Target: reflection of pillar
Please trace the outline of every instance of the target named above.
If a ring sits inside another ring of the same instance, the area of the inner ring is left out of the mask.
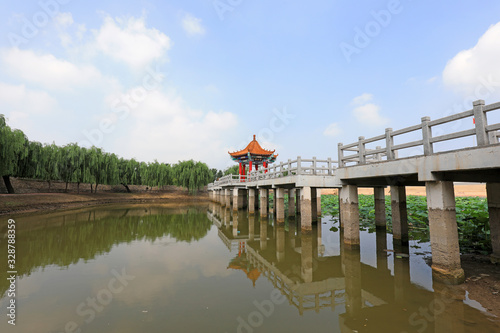
[[[410,283],[410,274],[409,253],[409,249],[408,244],[401,244],[395,241],[394,246],[395,254],[394,261],[394,291],[395,301],[401,304],[405,302],[405,293],[407,293],[409,289]]]
[[[268,190],[263,188],[261,188],[260,190],[259,188],[260,200],[260,216],[263,217],[267,217],[268,213],[267,214],[268,202]]]
[[[338,215],[339,227],[342,228],[343,228],[343,226],[341,218],[341,209],[340,211],[341,203],[340,195],[341,191],[341,188],[339,188],[337,189],[338,203],[337,201],[338,207]]]
[[[317,216],[320,217],[322,216],[321,203],[321,189],[318,188],[316,191],[317,197]]]
[[[289,189],[288,192],[288,217],[290,218],[294,218],[295,216],[295,189]]]
[[[384,188],[382,187],[375,187],[374,190],[375,215],[375,220],[376,228],[379,229],[386,229],[386,218],[385,197]]]
[[[339,230],[339,241],[340,253],[341,267],[342,273],[345,277],[345,266],[344,255],[345,251],[344,240],[344,231],[341,227]]]
[[[360,312],[362,307],[361,286],[361,273],[360,252],[360,248],[354,248],[350,250],[345,249],[343,254],[345,269],[345,293],[346,313],[352,318],[356,318]]]
[[[464,279],[464,272],[461,267],[457,225],[456,221],[455,202],[453,182],[447,181],[438,181],[434,182],[426,182],[426,188],[428,212],[430,235],[432,255],[432,264],[433,276],[438,279],[447,281],[453,284],[461,283]]]
[[[492,262],[500,262],[500,183],[487,183],[486,187],[487,189],[487,195],[489,216],[490,230],[492,247],[493,251],[491,258]]]
[[[300,193],[301,199],[300,198],[301,218],[301,229],[303,234],[311,233],[312,227],[312,216],[311,207],[312,209],[311,200],[311,187],[304,187],[300,189]]]
[[[317,229],[317,251],[318,251],[317,255],[321,257],[324,253],[325,249],[324,245],[322,243],[322,225],[319,223],[318,222]]]
[[[313,281],[313,243],[311,234],[303,234],[301,238],[301,276],[304,282],[308,283]]]
[[[344,185],[340,191],[341,203],[340,210],[342,217],[342,223],[344,227],[344,242],[347,248],[360,247],[359,220],[358,194],[356,185]]]
[[[230,226],[230,211],[227,209],[223,209],[222,211],[224,224],[228,229]]]
[[[284,188],[276,188],[275,191],[275,202],[276,216],[276,220],[278,225],[284,225],[285,217],[284,193]]]
[[[312,222],[316,222],[318,221],[317,198],[317,188],[312,188],[311,186],[311,218]]]
[[[430,303],[428,308],[426,309],[429,316],[433,316],[434,322],[434,332],[455,332],[459,333],[464,331],[465,326],[463,320],[457,320],[457,318],[464,318],[464,310],[465,290],[461,288],[448,285],[441,283],[435,282],[433,283],[434,295],[434,300]]]
[[[385,230],[377,229],[376,232],[376,241],[377,263],[377,269],[380,270],[385,270],[389,267],[387,265],[388,263],[387,257],[388,255],[386,251],[387,247],[387,235]]]
[[[276,229],[276,255],[278,262],[282,262],[285,258],[285,229],[284,225],[278,225]]]
[[[267,219],[261,219],[260,222],[260,249],[262,250],[266,250],[267,248]]]
[[[295,220],[289,220],[289,225],[288,223],[289,229],[288,233],[290,239],[289,243],[292,248],[295,248],[295,243],[296,229],[297,231],[296,225],[297,221]]]
[[[238,235],[238,213],[237,211],[233,211],[233,218],[232,233],[234,238],[236,238]]]
[[[248,191],[248,205],[249,215],[254,215],[255,213],[255,189],[251,188]]]
[[[255,217],[254,215],[250,215],[249,217],[248,215],[249,233],[249,240],[252,241],[254,240],[255,228]]]
[[[405,186],[390,186],[391,197],[392,219],[393,237],[396,242],[400,242],[404,244],[408,243],[408,223],[407,216],[406,195]]]

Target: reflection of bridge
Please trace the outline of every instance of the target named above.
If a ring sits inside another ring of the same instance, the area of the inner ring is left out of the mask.
[[[340,210],[345,245],[351,247],[359,247],[358,187],[374,187],[376,226],[385,229],[386,219],[384,187],[391,186],[393,237],[404,244],[408,242],[408,229],[405,186],[426,186],[433,263],[432,267],[436,277],[457,283],[463,280],[464,274],[461,268],[455,208],[453,181],[486,182],[487,186],[491,236],[493,252],[492,261],[500,260],[500,150],[499,137],[500,123],[487,124],[487,115],[499,116],[500,103],[486,105],[481,99],[473,103],[473,109],[432,121],[425,116],[419,124],[395,131],[389,128],[384,134],[368,139],[359,136],[359,141],[346,145],[338,144],[338,161],[298,158],[253,171],[249,175],[225,176],[208,186],[212,199],[236,210],[248,207],[249,214],[254,214],[256,207],[260,207],[260,217],[268,216],[268,197],[270,188],[274,191],[277,224],[284,223],[286,215],[284,201],[287,190],[289,204],[288,215],[300,213],[302,221],[301,226],[303,233],[311,232],[313,222],[317,220],[318,188],[339,188]],[[459,142],[460,150],[448,142],[468,137],[478,142],[468,146],[463,141]],[[468,120],[472,128],[456,132],[457,121]],[[447,126],[453,128],[449,133],[444,133]]]
[[[219,229],[219,235],[224,243],[245,242],[245,258],[277,289],[288,299],[289,304],[295,307],[301,315],[308,311],[319,312],[327,308],[339,314],[339,324],[342,332],[362,331],[367,325],[370,330],[393,332],[415,332],[419,331],[434,332],[460,331],[463,327],[462,321],[483,316],[479,311],[464,305],[465,291],[459,287],[445,286],[437,282],[433,283],[434,293],[411,283],[410,276],[410,261],[404,254],[401,259],[395,259],[392,274],[388,266],[387,251],[387,238],[385,232],[380,230],[376,232],[377,252],[377,263],[376,268],[361,262],[359,249],[346,249],[341,241],[344,233],[339,230],[340,256],[323,256],[321,228],[314,228],[311,234],[301,234],[300,221],[290,220],[284,225],[272,224],[272,220],[262,219],[223,209],[218,205],[212,205],[207,215]],[[446,298],[446,308],[439,311],[431,311],[424,330],[417,320],[421,318],[420,312],[430,305],[437,304]],[[400,246],[396,241],[395,248],[398,252],[409,253],[408,246]],[[237,239],[232,239],[232,229],[239,230]]]

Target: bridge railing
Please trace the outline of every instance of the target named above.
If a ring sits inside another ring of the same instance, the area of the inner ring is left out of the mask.
[[[404,157],[426,156],[434,154],[434,144],[437,143],[471,136],[475,136],[477,142],[476,146],[482,146],[499,143],[500,122],[488,125],[487,118],[487,112],[497,111],[497,115],[500,115],[500,102],[488,105],[485,105],[484,100],[478,100],[473,103],[473,109],[431,121],[429,117],[423,117],[420,124],[394,131],[390,128],[387,128],[384,134],[372,138],[366,139],[361,136],[357,142],[346,145],[338,143],[339,167],[343,167],[355,164],[364,164],[388,160],[398,159],[398,151],[409,148],[418,147],[419,154],[408,155]],[[432,128],[441,125],[449,123],[466,118],[472,118],[470,123],[474,124],[473,128],[456,132],[435,136],[432,135]],[[419,132],[421,139],[398,144],[394,144],[394,138],[405,134]],[[366,144],[385,140],[385,147],[378,146],[374,149],[367,149]],[[355,152],[352,154],[346,154],[349,152]]]
[[[338,165],[338,162],[329,158],[325,160],[321,160],[314,157],[311,159],[302,159],[299,155],[297,159],[284,162],[277,163],[270,165],[266,168],[261,168],[257,170],[254,170],[247,175],[226,175],[211,183],[207,187],[209,191],[221,186],[234,185],[261,180],[297,175],[327,175],[332,176]]]

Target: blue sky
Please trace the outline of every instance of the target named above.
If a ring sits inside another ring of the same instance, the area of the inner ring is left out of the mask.
[[[43,0],[0,3],[0,112],[6,115],[12,127],[21,129],[33,140],[61,145],[73,142],[86,146],[94,144],[126,158],[173,163],[186,159],[202,160],[212,167],[223,168],[232,165],[227,152],[243,148],[255,133],[264,147],[278,150],[278,162],[297,157],[337,158],[337,142],[351,143],[361,136],[369,137],[384,133],[386,127],[397,129],[419,123],[423,115],[434,119],[471,108],[471,100],[484,99],[489,103],[500,101],[500,3],[496,1],[323,1],[306,2],[292,1],[205,0],[193,1],[111,1]],[[462,123],[454,127],[470,128],[471,124]]]

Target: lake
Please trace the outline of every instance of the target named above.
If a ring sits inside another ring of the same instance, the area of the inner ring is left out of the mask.
[[[392,236],[383,232],[361,231],[361,249],[345,250],[336,219],[325,215],[313,229],[312,234],[301,234],[300,219],[288,219],[284,225],[277,225],[272,216],[265,219],[242,212],[234,213],[216,204],[194,206],[143,205],[94,207],[87,209],[14,217],[16,228],[16,280],[15,284],[16,326],[8,324],[8,314],[10,281],[3,277],[0,282],[2,317],[0,324],[1,332],[246,332],[500,332],[498,318],[492,316],[459,286],[449,286],[433,281],[429,263],[431,245],[411,240],[409,246],[393,245]],[[7,270],[8,217],[2,217],[0,224],[2,277]]]

